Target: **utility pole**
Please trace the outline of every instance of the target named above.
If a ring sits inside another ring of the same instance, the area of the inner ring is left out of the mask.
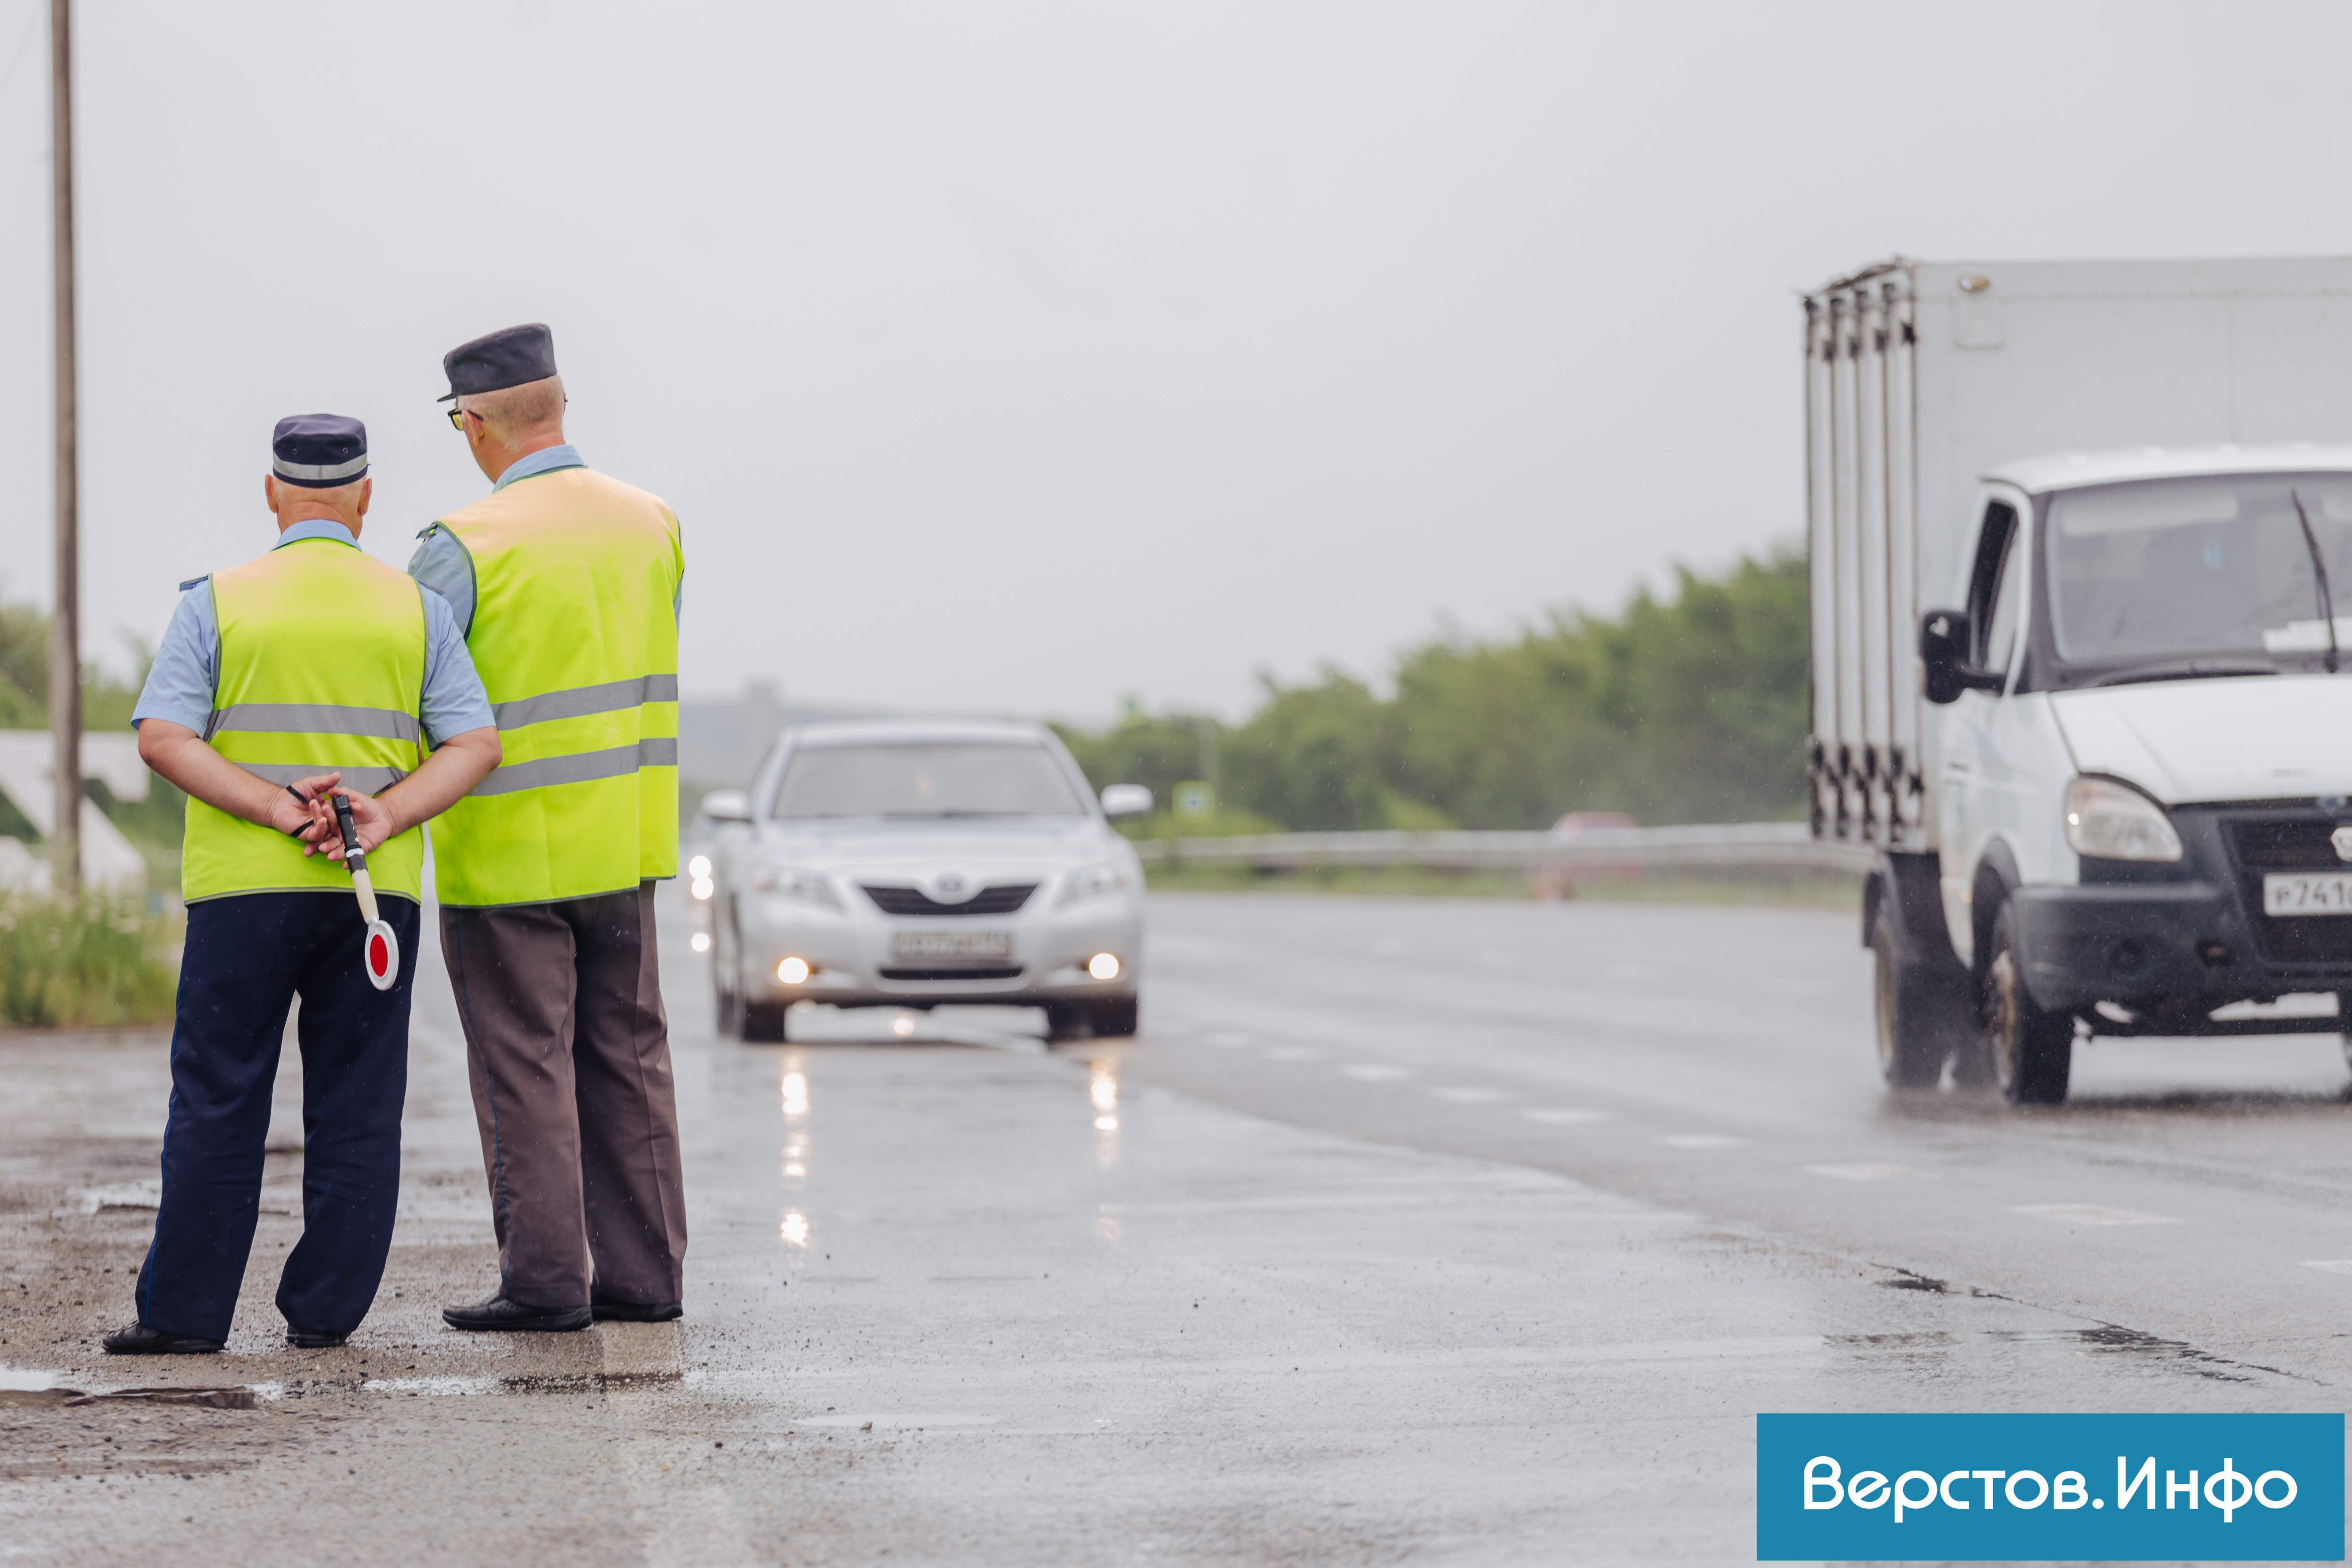
[[[70,0],[51,0],[55,426],[55,595],[49,657],[48,700],[53,745],[54,824],[50,846],[51,889],[54,893],[78,896],[81,882],[79,815],[82,792],[79,755],[81,727],[79,653],[78,426],[70,44]]]

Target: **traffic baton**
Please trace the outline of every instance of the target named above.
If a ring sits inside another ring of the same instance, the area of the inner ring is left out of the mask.
[[[363,959],[369,982],[379,991],[389,991],[396,982],[400,963],[396,934],[381,917],[347,797],[339,794],[332,796],[334,813],[345,850],[344,862],[351,872],[355,894],[367,924]]]

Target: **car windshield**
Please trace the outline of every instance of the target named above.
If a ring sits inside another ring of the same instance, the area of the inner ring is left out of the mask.
[[[2313,542],[2325,561],[2333,592],[2337,639],[2352,645],[2352,474],[2232,476],[2135,482],[2061,491],[2052,497],[2047,531],[2048,602],[2056,651],[2063,661],[2091,663],[2230,655],[2272,659],[2324,653],[2329,646],[2314,570]],[[2294,507],[2298,498],[2310,527],[2309,543]]]
[[[778,786],[772,816],[787,819],[849,817],[927,818],[992,816],[1079,816],[1085,805],[1054,757],[1041,745],[1027,743],[951,742],[812,746],[796,749]]]

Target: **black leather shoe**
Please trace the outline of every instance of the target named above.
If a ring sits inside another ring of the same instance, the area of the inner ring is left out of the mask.
[[[299,1330],[289,1326],[286,1333],[286,1342],[290,1347],[304,1349],[321,1349],[341,1347],[348,1342],[348,1334]]]
[[[499,1295],[478,1303],[443,1309],[444,1321],[452,1328],[480,1331],[572,1331],[587,1328],[593,1320],[591,1308],[554,1309],[528,1306]]]
[[[102,1345],[107,1353],[123,1355],[153,1354],[194,1354],[217,1353],[223,1350],[223,1342],[170,1333],[136,1322],[104,1335]]]
[[[591,1303],[593,1320],[640,1322],[661,1322],[681,1319],[683,1311],[682,1302],[637,1303],[597,1299]]]

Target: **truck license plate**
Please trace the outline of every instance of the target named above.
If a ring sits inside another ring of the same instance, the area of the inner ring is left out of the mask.
[[[1012,933],[1005,931],[939,931],[902,930],[893,931],[893,955],[901,959],[1007,959],[1012,955]]]
[[[2352,915],[2352,872],[2329,873],[2269,873],[2263,879],[2264,913],[2273,917]]]

